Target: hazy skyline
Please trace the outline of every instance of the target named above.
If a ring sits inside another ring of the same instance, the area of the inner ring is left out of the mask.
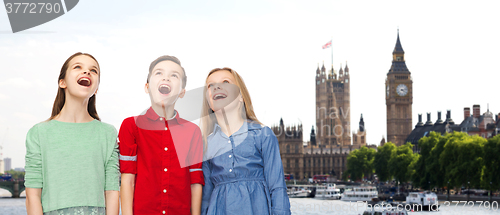
[[[437,118],[437,111],[451,110],[452,119],[459,124],[463,119],[463,108],[481,104],[481,113],[485,112],[488,104],[494,114],[500,113],[500,102],[496,97],[499,70],[496,63],[500,57],[500,28],[498,22],[500,15],[496,10],[500,3],[493,1],[479,1],[472,3],[462,3],[454,1],[316,1],[312,2],[279,0],[242,2],[224,1],[209,2],[201,1],[156,1],[140,2],[83,0],[68,13],[46,24],[15,34],[11,31],[6,12],[0,12],[0,142],[3,146],[3,157],[12,157],[12,167],[24,167],[25,139],[27,131],[35,124],[49,118],[57,87],[57,78],[64,60],[75,52],[86,52],[95,56],[101,67],[101,82],[97,96],[97,110],[103,121],[112,124],[118,129],[124,118],[139,114],[149,107],[150,100],[143,90],[149,65],[157,57],[166,54],[178,57],[188,76],[187,90],[203,87],[207,72],[216,67],[230,67],[241,74],[249,90],[257,117],[268,126],[276,125],[282,117],[286,125],[303,124],[305,140],[308,140],[310,128],[315,124],[315,73],[318,65],[331,69],[331,51],[321,47],[332,39],[333,65],[336,71],[347,62],[351,78],[351,132],[357,131],[360,114],[364,117],[368,144],[378,144],[386,132],[385,77],[391,65],[398,27],[407,65],[413,77],[413,126],[417,123],[419,113],[431,113],[433,123]]]

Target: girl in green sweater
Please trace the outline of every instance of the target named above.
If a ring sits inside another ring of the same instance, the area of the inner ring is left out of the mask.
[[[106,214],[119,215],[119,185],[118,156],[116,139],[117,135],[116,130],[112,125],[101,122],[95,107],[96,94],[100,79],[100,68],[96,59],[89,54],[77,53],[68,58],[62,67],[58,80],[58,90],[50,118],[46,121],[37,124],[29,130],[26,140],[26,173],[25,177],[26,197],[26,206],[28,215],[77,214]]]

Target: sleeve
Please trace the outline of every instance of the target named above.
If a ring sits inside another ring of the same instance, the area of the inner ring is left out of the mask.
[[[43,186],[42,160],[41,153],[41,149],[39,141],[39,136],[37,126],[33,126],[28,132],[26,140],[26,146],[25,169],[25,187],[34,188],[42,188]]]
[[[202,198],[201,215],[207,215],[208,211],[208,208],[210,200],[214,186],[210,179],[210,171],[211,173],[210,167],[210,163],[209,165],[210,160],[208,160],[203,162],[202,167],[203,172],[204,180],[205,183],[203,187]]]
[[[108,148],[111,152],[111,154],[108,159],[106,163],[105,170],[105,190],[114,190],[119,191],[119,168],[118,153],[117,134],[116,130],[113,126],[111,131],[110,132],[109,138],[108,143]]]
[[[132,117],[125,119],[122,123],[118,136],[119,154],[119,158],[120,172],[123,173],[137,174],[137,152],[136,133],[135,128],[136,130],[135,119]]]
[[[189,162],[190,166],[189,170],[190,172],[191,184],[199,184],[204,185],[204,179],[202,167],[203,155],[203,142],[201,136],[201,132],[198,127],[197,127],[193,135],[193,136],[191,144]]]
[[[284,172],[281,159],[278,141],[272,130],[268,127],[264,127],[262,130],[263,132],[261,137],[262,141],[262,154],[264,165],[264,174],[267,184],[269,188],[271,197],[272,215],[287,215],[291,214],[290,208],[290,204],[289,199],[287,194],[286,185],[284,178]]]

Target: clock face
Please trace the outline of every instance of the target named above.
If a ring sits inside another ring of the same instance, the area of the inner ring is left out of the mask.
[[[397,92],[399,96],[404,96],[408,93],[408,89],[406,85],[405,84],[401,84],[397,86]]]
[[[389,96],[390,90],[389,86],[388,85],[386,90],[387,96]]]

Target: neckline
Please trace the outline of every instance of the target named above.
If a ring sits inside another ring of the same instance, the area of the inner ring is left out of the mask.
[[[99,120],[96,119],[91,120],[93,121],[85,122],[81,122],[77,123],[71,122],[65,122],[53,119],[49,121],[62,124],[76,125],[80,125],[94,123],[94,122]]]

